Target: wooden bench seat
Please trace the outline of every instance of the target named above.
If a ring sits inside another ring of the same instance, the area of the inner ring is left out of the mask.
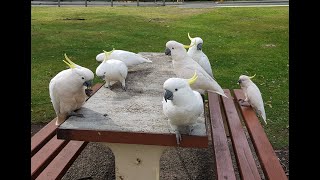
[[[278,159],[270,142],[269,141],[259,120],[255,113],[251,107],[240,106],[238,99],[244,99],[244,95],[241,89],[236,89],[232,92],[226,89],[225,94],[230,98],[222,98],[216,94],[208,92],[209,112],[211,128],[212,142],[214,150],[215,160],[216,176],[218,180],[226,179],[231,180],[236,179],[235,168],[232,162],[232,156],[234,154],[236,161],[236,165],[240,175],[240,178],[244,180],[252,180],[263,179],[259,173],[258,166],[254,157],[254,152],[258,157],[259,162],[262,168],[264,177],[271,180],[281,180],[288,179]],[[245,125],[247,129],[254,148],[251,149],[249,145],[248,138],[246,137],[244,125]],[[230,135],[233,150],[229,149],[227,138],[228,135]],[[224,125],[224,119],[227,123],[226,129]],[[245,121],[243,126],[241,120]]]
[[[56,119],[54,119],[50,122],[32,137],[31,142],[31,179],[61,179],[78,156],[86,146],[89,142],[79,141],[75,141],[63,140],[57,139],[56,132],[57,126],[55,125]],[[91,93],[95,93],[103,84],[99,83],[92,87],[93,92]]]

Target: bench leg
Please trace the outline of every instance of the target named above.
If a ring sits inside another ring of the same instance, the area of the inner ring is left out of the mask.
[[[116,180],[159,180],[160,162],[160,158],[164,150],[169,148],[165,146],[145,145],[131,144],[109,143],[101,143],[103,144],[111,149],[115,157],[115,166]]]

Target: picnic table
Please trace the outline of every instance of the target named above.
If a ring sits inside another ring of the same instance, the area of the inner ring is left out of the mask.
[[[39,163],[34,165],[33,177],[50,177],[62,163],[68,164],[55,173],[57,177],[61,177],[72,163],[79,153],[88,142],[99,142],[111,149],[115,157],[116,180],[132,179],[147,180],[159,179],[159,163],[162,152],[169,147],[177,147],[175,135],[162,111],[163,84],[166,79],[175,76],[172,70],[172,63],[171,58],[163,53],[139,53],[151,59],[154,63],[146,63],[130,68],[126,82],[128,89],[124,91],[119,83],[113,85],[111,90],[100,86],[94,90],[95,94],[91,97],[79,111],[85,118],[71,117],[57,127],[56,135],[57,139],[50,140],[37,154],[33,155],[34,162],[40,158],[43,163],[47,159],[53,159],[45,155],[50,144],[56,145],[56,149],[61,149],[61,144],[69,142],[70,146],[77,148],[65,148],[65,152],[55,158],[51,164],[47,166],[45,171],[40,174],[40,171],[44,169]],[[271,179],[284,180],[288,179],[258,117],[250,106],[243,106],[239,103],[239,99],[244,99],[244,95],[241,89],[223,89],[229,98],[225,98],[209,91],[204,114],[200,117],[191,134],[188,135],[186,131],[182,131],[182,138],[181,147],[190,148],[208,148],[213,151],[214,164],[216,179],[243,179],[248,180]],[[37,149],[41,141],[34,141],[33,149]],[[47,138],[39,133],[38,137]],[[47,126],[51,128],[50,132],[55,131],[51,126]],[[213,146],[208,147],[210,140]],[[54,150],[51,154],[56,154]],[[73,152],[71,156],[68,152]]]
[[[119,83],[114,84],[111,90],[102,86],[85,104],[78,112],[83,114],[84,118],[73,116],[69,118],[57,128],[57,139],[91,142],[100,142],[111,149],[115,157],[116,175],[116,179],[147,179],[145,180],[159,179],[159,166],[160,158],[164,150],[168,148],[177,146],[175,133],[171,128],[162,110],[163,88],[164,81],[175,76],[172,70],[172,66],[171,57],[163,55],[165,53],[140,53],[154,62],[152,63],[146,63],[130,68],[126,79],[127,91],[124,91]],[[187,135],[187,128],[182,133],[182,140],[180,147],[208,148],[208,136],[206,124],[206,119],[203,112],[197,123],[193,126],[193,131]]]

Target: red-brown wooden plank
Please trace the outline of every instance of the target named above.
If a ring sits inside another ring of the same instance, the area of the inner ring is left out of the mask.
[[[77,141],[70,141],[52,161],[43,171],[37,178],[38,180],[51,179],[61,179],[82,151],[86,146],[89,142]]]
[[[278,159],[270,142],[269,141],[259,120],[255,113],[251,107],[242,106],[238,103],[240,107],[243,118],[248,130],[260,161],[263,170],[266,177],[271,180],[275,179],[278,180],[286,180],[287,178],[283,169]],[[241,89],[235,89],[234,91],[236,100],[238,101],[240,99],[245,99],[244,95]]]
[[[238,114],[233,100],[232,98],[222,98],[222,101],[224,105],[224,110],[226,115],[227,121],[228,126],[230,131],[232,141],[234,150],[236,157],[237,162],[239,167],[241,178],[245,180],[260,180],[261,178],[256,164],[245,134]],[[229,97],[232,97],[230,91],[231,90],[224,90],[225,94]]]
[[[211,129],[212,138],[215,156],[217,179],[219,180],[226,179],[230,180],[234,180],[236,179],[230,152],[228,145],[227,138],[225,132],[221,111],[218,95],[214,93],[208,92],[209,106],[210,115]]]
[[[76,129],[67,129],[57,128],[57,138],[60,139],[73,140],[93,142],[104,142],[115,143],[134,144],[153,145],[170,146],[189,147],[200,148],[204,148],[208,147],[208,136],[199,136],[184,134],[182,134],[182,140],[179,146],[178,144],[177,146],[175,134],[162,134],[140,133],[136,133],[116,131],[108,131],[100,130],[92,131],[94,130]]]
[[[31,142],[31,157],[55,135],[56,130],[57,126],[55,125],[56,119],[57,118],[55,118],[44,127],[32,137]],[[103,83],[96,83],[92,88],[92,95],[103,86]],[[89,96],[87,100],[90,98]]]
[[[56,131],[55,131],[57,127],[55,124],[56,120],[56,118],[55,118],[39,131],[35,134],[32,136],[31,141],[31,157],[43,146],[54,136]]]
[[[36,178],[40,173],[50,162],[61,150],[68,142],[68,141],[57,139],[55,135],[51,140],[40,149],[31,159],[31,173],[32,179]]]

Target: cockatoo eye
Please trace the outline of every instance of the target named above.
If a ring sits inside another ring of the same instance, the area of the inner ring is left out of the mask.
[[[82,79],[85,79],[83,76]]]
[[[171,48],[174,49],[174,47]]]
[[[104,72],[104,76],[105,74],[107,72]]]
[[[175,90],[176,91],[178,91],[177,87]]]

